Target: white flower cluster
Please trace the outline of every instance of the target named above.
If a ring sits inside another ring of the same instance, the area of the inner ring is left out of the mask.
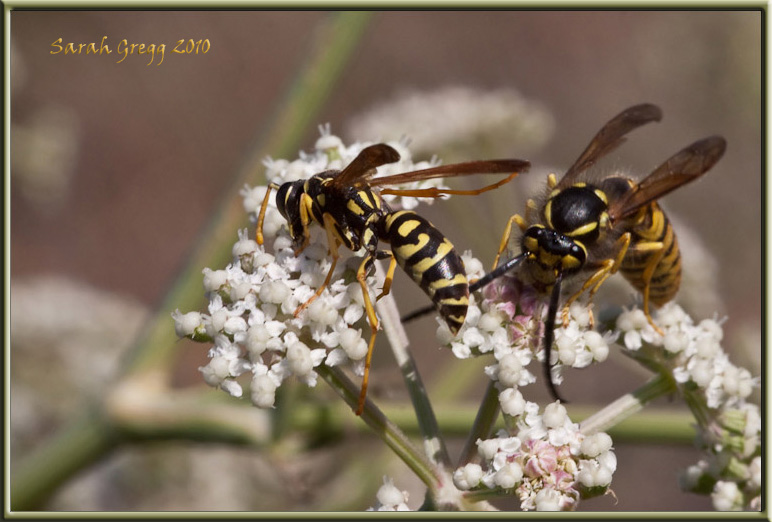
[[[697,324],[677,305],[670,303],[661,308],[656,315],[657,324],[664,330],[664,336],[658,335],[649,324],[642,310],[634,309],[624,311],[617,320],[617,328],[626,347],[637,355],[654,361],[671,372],[682,393],[688,397],[686,402],[694,410],[698,423],[697,445],[706,452],[706,457],[687,469],[681,476],[681,488],[698,493],[710,494],[717,510],[760,510],[761,471],[760,466],[761,417],[758,406],[746,402],[757,383],[748,370],[732,365],[721,345],[723,332],[719,322],[713,319],[706,319]]]
[[[411,511],[407,504],[408,496],[408,492],[400,490],[395,486],[391,478],[384,476],[383,478],[384,484],[379,489],[376,495],[377,501],[376,505],[366,511]]]
[[[492,353],[497,362],[485,368],[485,372],[497,385],[501,407],[506,415],[519,415],[521,406],[518,401],[513,400],[519,387],[535,382],[536,378],[526,367],[537,357],[543,361],[544,353],[542,342],[546,307],[530,288],[523,285],[514,277],[504,276],[492,282],[483,289],[483,299],[479,305],[472,296],[464,325],[454,338],[446,325],[438,319],[439,325],[437,337],[440,344],[449,346],[457,357],[462,359],[474,356]],[[590,311],[586,305],[575,302],[569,308],[569,323],[564,328],[559,314],[553,349],[553,380],[557,385],[562,381],[558,368],[564,365],[576,368],[583,368],[594,362],[602,362],[609,356],[608,344],[614,340],[616,334],[609,332],[602,335],[590,328]],[[463,258],[470,280],[481,277],[484,272],[480,261],[465,252]]]
[[[655,315],[655,320],[664,333],[664,337],[656,333],[649,323],[643,311],[637,308],[626,310],[617,318],[616,326],[625,347],[632,351],[639,351],[645,344],[657,351],[655,356],[671,370],[676,382],[683,388],[694,384],[704,394],[707,406],[714,409],[741,404],[750,395],[757,383],[748,370],[734,366],[721,346],[723,331],[719,322],[713,319],[706,319],[697,324],[676,303],[670,302],[659,309]]]
[[[510,490],[519,496],[522,510],[554,511],[575,509],[579,499],[607,493],[616,465],[616,457],[612,450],[611,437],[602,432],[587,436],[580,432],[578,424],[571,422],[564,407],[557,402],[547,405],[540,416],[538,404],[523,401],[521,394],[519,400],[524,404],[522,414],[516,417],[517,433],[513,436],[503,429],[496,438],[477,441],[478,451],[484,462],[484,466],[472,462],[454,471],[454,482],[459,489],[468,490],[491,489]]]
[[[209,352],[210,363],[200,369],[206,382],[234,396],[241,396],[243,392],[237,378],[251,371],[251,400],[256,407],[267,408],[274,406],[275,391],[288,376],[293,375],[311,387],[317,382],[314,368],[323,363],[330,366],[354,363],[355,372],[362,374],[367,347],[361,328],[351,326],[364,321],[365,311],[361,288],[354,276],[361,259],[350,256],[338,264],[329,285],[321,295],[295,318],[295,310],[312,296],[323,283],[331,265],[325,235],[319,226],[311,224],[309,245],[296,257],[292,240],[272,197],[266,212],[263,231],[268,242],[273,237],[272,254],[261,246],[243,230],[233,248],[233,262],[221,270],[204,269],[204,287],[209,300],[208,313],[174,311],[173,315],[177,336],[215,343]],[[293,161],[267,160],[267,179],[279,184],[309,177],[331,169],[343,169],[368,143],[359,143],[346,147],[324,127],[313,152]],[[434,165],[428,162],[412,163],[409,152],[402,143],[390,143],[402,155],[399,162],[378,168],[382,175],[422,169]],[[267,187],[243,188],[245,210],[255,216],[259,212]],[[395,207],[412,208],[419,201],[415,198],[385,196]],[[423,188],[440,185],[437,179],[407,184],[402,188]],[[373,303],[375,277],[367,279]],[[347,256],[344,248],[340,255]]]

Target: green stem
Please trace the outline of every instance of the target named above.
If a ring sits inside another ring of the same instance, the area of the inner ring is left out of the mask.
[[[623,420],[643,409],[645,405],[657,398],[675,392],[675,386],[673,380],[663,374],[659,374],[633,393],[624,395],[590,417],[581,422],[581,431],[587,435],[601,431],[606,431]]]
[[[420,431],[424,440],[424,446],[429,457],[432,462],[447,469],[451,467],[451,460],[425,387],[414,359],[408,348],[409,343],[400,319],[400,315],[392,295],[387,295],[375,304],[381,318],[381,323],[401,372],[414,408]],[[380,263],[376,263],[376,276],[380,279],[379,284],[383,284],[384,271]]]
[[[56,444],[48,444],[24,460],[18,471],[12,475],[11,500],[10,511],[26,511],[38,508],[61,484],[86,466],[97,461],[108,453],[118,443],[120,438],[111,425],[99,412],[89,410],[68,429],[62,431],[57,435]]]
[[[430,489],[435,488],[439,480],[439,475],[433,464],[427,459],[425,455],[412,444],[405,434],[378,409],[371,401],[367,399],[361,418],[399,457]],[[348,403],[352,409],[356,409],[359,397],[359,389],[338,368],[332,368],[323,364],[316,368],[317,373]]]
[[[270,125],[265,127],[267,133],[232,181],[212,219],[204,230],[172,286],[134,345],[130,359],[124,369],[124,379],[142,374],[148,375],[158,383],[167,383],[178,351],[185,344],[178,342],[170,315],[174,309],[192,310],[202,307],[201,270],[207,266],[223,266],[230,261],[232,244],[238,229],[247,223],[238,192],[245,183],[256,183],[262,170],[261,162],[265,156],[283,157],[295,154],[309,125],[315,121],[356,48],[371,17],[371,13],[363,11],[345,11],[331,14],[322,21],[316,37],[311,43],[309,57],[299,72]],[[12,505],[16,509],[33,509],[40,506],[51,492],[76,473],[116,447],[120,441],[113,434],[121,429],[112,424],[112,417],[100,404],[90,408],[91,414],[74,420],[20,464],[12,485]],[[157,386],[160,393],[172,393],[164,386]],[[103,392],[102,397],[107,398],[111,394]]]
[[[479,456],[476,443],[477,439],[489,439],[499,415],[500,410],[497,390],[493,381],[490,381],[487,388],[473,425],[459,460],[459,467],[471,462],[479,460]]]

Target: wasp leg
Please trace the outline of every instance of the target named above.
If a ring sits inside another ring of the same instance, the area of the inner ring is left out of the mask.
[[[388,252],[390,259],[389,266],[385,277],[384,282],[381,293],[376,297],[376,301],[389,294],[393,279],[397,263],[396,259],[392,253]]]
[[[650,312],[650,285],[652,277],[659,263],[662,259],[665,252],[663,242],[642,242],[637,244],[633,247],[633,251],[638,253],[643,252],[652,252],[651,258],[646,265],[642,274],[642,279],[644,283],[643,293],[643,303],[645,315],[649,323],[658,334],[664,335],[663,330],[655,324]]]
[[[358,417],[363,412],[369,379],[369,375],[374,345],[377,333],[379,323],[374,308],[370,299],[369,292],[366,282],[368,264],[372,262],[372,254],[368,253],[360,265],[357,271],[357,279],[361,287],[366,311],[371,330],[371,336],[369,341],[361,390],[357,408],[355,413]]]
[[[579,291],[578,291],[567,300],[562,311],[562,318],[563,326],[567,328],[569,321],[569,307],[581,294],[590,289],[588,297],[590,301],[608,277],[617,272],[628,250],[631,240],[632,235],[628,232],[621,236],[616,242],[617,254],[615,258],[606,260],[602,262],[602,266],[585,282]],[[594,317],[590,309],[590,327],[594,326]]]
[[[422,197],[437,198],[443,195],[477,195],[497,188],[507,183],[520,173],[514,172],[504,179],[490,185],[485,186],[479,189],[469,190],[440,189],[435,187],[431,187],[423,189],[396,189],[386,188],[381,190],[381,194],[411,197]]]
[[[492,269],[495,269],[498,265],[500,257],[503,252],[509,243],[511,235],[513,222],[517,224],[521,231],[525,231],[527,228],[527,222],[519,215],[515,213],[508,221],[501,239],[498,251],[494,261]]]
[[[256,242],[260,245],[264,244],[263,229],[264,219],[268,204],[270,194],[272,189],[278,190],[279,187],[280,186],[274,183],[269,183],[267,187],[266,193],[259,212],[257,221],[256,232]]]
[[[324,227],[327,233],[328,245],[330,250],[330,254],[332,258],[332,263],[324,282],[317,290],[313,296],[295,310],[294,315],[296,317],[316,299],[321,295],[330,282],[339,257],[338,248],[338,241],[334,235],[334,219],[328,214],[324,214]]]

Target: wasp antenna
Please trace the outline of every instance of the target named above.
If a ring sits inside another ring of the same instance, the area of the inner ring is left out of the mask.
[[[491,282],[517,267],[527,256],[527,253],[521,253],[521,254],[508,260],[504,263],[496,267],[496,268],[479,279],[470,284],[470,292],[477,291]]]
[[[544,364],[545,378],[550,392],[554,399],[564,403],[569,402],[561,398],[552,379],[551,351],[554,339],[554,331],[559,302],[562,278],[562,272],[560,272],[553,287],[549,303],[547,318],[545,323],[544,346]]]

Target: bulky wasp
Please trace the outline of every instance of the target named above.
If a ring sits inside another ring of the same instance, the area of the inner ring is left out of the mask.
[[[339,256],[338,248],[341,244],[354,252],[364,247],[365,253],[356,275],[363,294],[366,312],[371,331],[357,415],[361,414],[365,400],[373,348],[378,328],[378,320],[369,295],[366,278],[373,268],[374,259],[391,258],[383,287],[376,301],[389,293],[397,262],[430,298],[452,332],[457,332],[464,323],[468,306],[469,287],[462,260],[449,240],[427,220],[412,211],[405,210],[393,211],[381,195],[391,195],[434,198],[449,194],[460,195],[476,195],[499,187],[530,167],[528,162],[515,159],[478,161],[441,166],[378,178],[374,177],[377,167],[399,161],[400,154],[388,144],[377,144],[364,148],[355,159],[342,170],[328,170],[304,180],[269,185],[259,213],[256,233],[258,245],[263,243],[262,226],[271,190],[276,190],[277,209],[287,221],[289,232],[294,242],[295,254],[299,255],[309,243],[309,227],[313,221],[325,229],[332,263],[325,280],[312,297],[294,311],[296,317],[315,299],[320,296],[329,284]],[[384,186],[442,177],[450,177],[483,173],[510,173],[506,179],[476,190],[456,190],[432,188],[410,190],[378,188]],[[378,250],[379,241],[391,244],[391,251]]]
[[[651,303],[659,307],[674,298],[681,280],[681,255],[672,225],[657,202],[659,198],[702,175],[715,165],[725,152],[726,142],[722,136],[711,136],[691,144],[662,163],[640,182],[619,174],[592,178],[585,174],[597,161],[623,143],[626,134],[647,123],[662,120],[661,108],[651,104],[640,104],[627,109],[608,122],[597,134],[559,182],[554,174],[548,176],[546,196],[539,202],[528,200],[524,218],[515,214],[508,221],[492,271],[470,285],[473,292],[511,270],[518,279],[549,299],[544,338],[545,376],[554,399],[560,398],[553,382],[550,357],[562,288],[566,284],[576,288],[562,304],[562,322],[567,326],[569,306],[587,291],[589,301],[609,276],[619,271],[642,295],[644,312],[649,322],[657,332],[662,333],[650,314]],[[520,230],[520,254],[499,265],[498,260],[510,241],[514,223]],[[426,309],[408,315],[403,320],[418,316]]]

